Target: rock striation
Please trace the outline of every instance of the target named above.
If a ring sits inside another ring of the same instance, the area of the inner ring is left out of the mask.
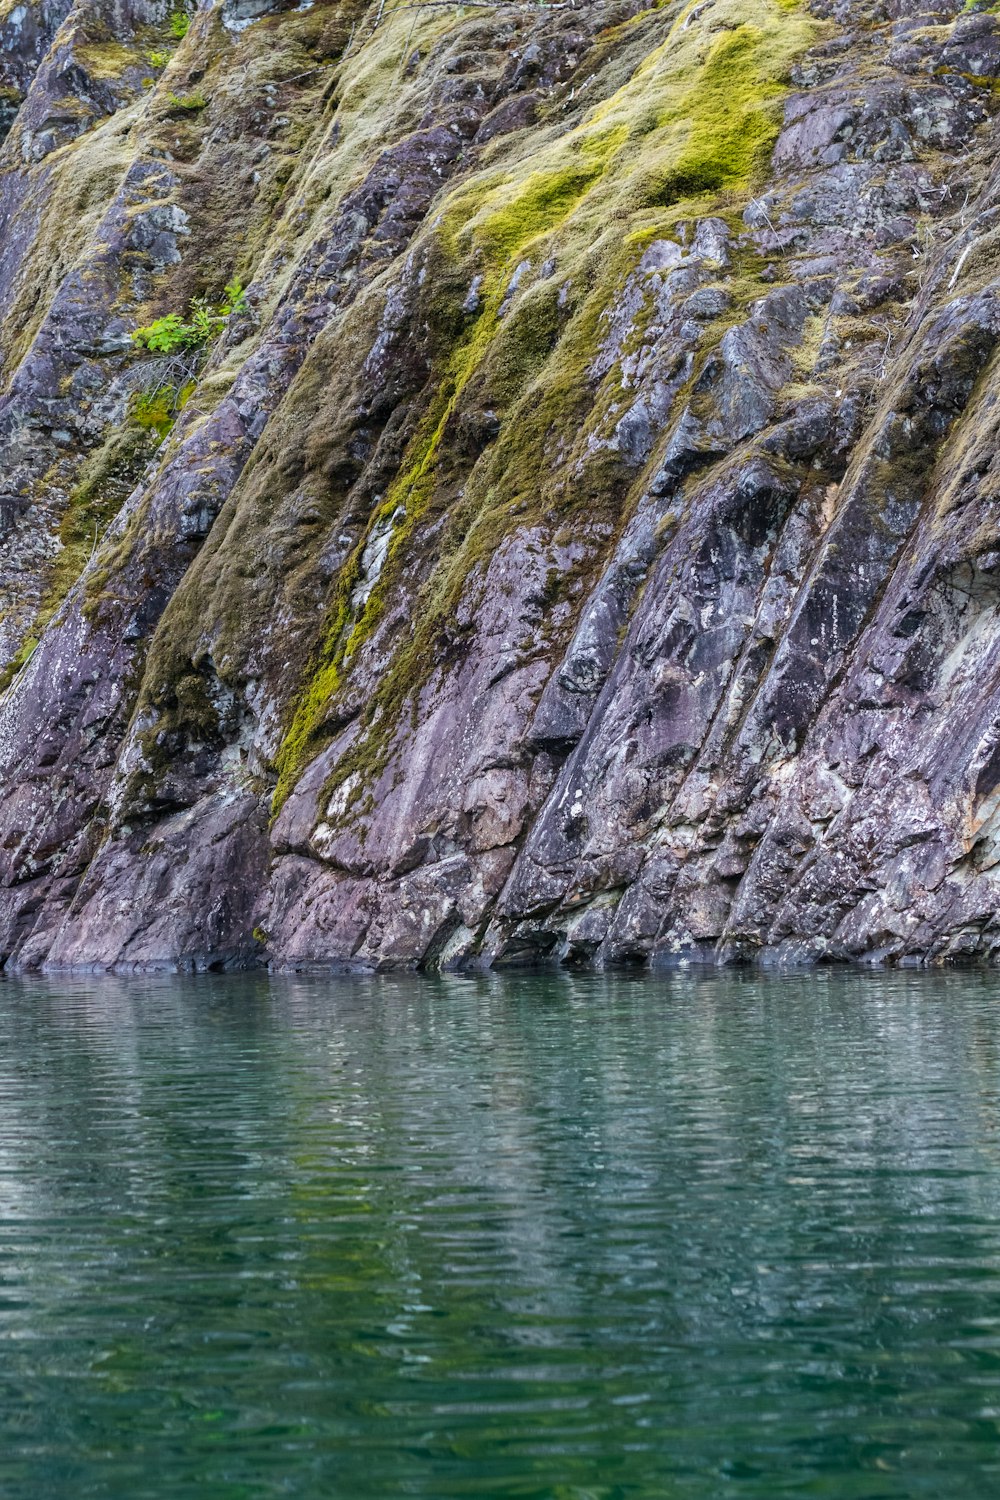
[[[992,962],[1000,953],[1000,16],[953,0],[610,0],[460,5],[393,0],[0,0],[0,957],[9,969],[480,966],[505,963]]]

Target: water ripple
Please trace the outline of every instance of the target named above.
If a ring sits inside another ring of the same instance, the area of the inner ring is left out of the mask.
[[[987,1500],[1000,1468],[1000,982],[986,975],[840,975],[697,975],[280,981],[245,979],[0,982],[0,1493],[15,1500],[257,1500],[261,1497],[540,1497],[550,1500],[768,1500],[785,1495],[839,1500]]]

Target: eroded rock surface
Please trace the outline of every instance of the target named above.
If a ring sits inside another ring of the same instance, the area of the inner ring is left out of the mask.
[[[724,0],[474,8],[264,0],[26,0],[0,7],[0,926],[0,955],[10,968],[438,965],[991,960],[1000,952],[1000,213],[1000,17],[943,0]],[[142,348],[131,334],[154,319],[217,308],[234,277],[247,290],[201,341],[179,350]]]

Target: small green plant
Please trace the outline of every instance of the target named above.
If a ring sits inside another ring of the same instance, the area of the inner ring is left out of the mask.
[[[191,17],[186,11],[176,10],[169,16],[169,25],[171,34],[179,40],[183,39],[187,35],[191,22]]]
[[[184,323],[179,314],[171,313],[135,330],[132,336],[134,342],[155,353],[172,354],[185,349],[196,347],[202,340],[197,336],[193,325]]]
[[[221,313],[225,317],[242,314],[249,310],[245,290],[238,278],[233,278],[223,289],[223,301],[220,308]]]
[[[245,312],[248,306],[244,289],[239,280],[234,278],[225,286],[221,301],[214,305],[202,297],[192,299],[189,305],[187,322],[177,313],[170,313],[136,329],[132,335],[132,341],[153,353],[173,355],[202,349],[220,333],[231,316]]]
[[[166,67],[170,61],[172,54],[161,50],[151,49],[146,52],[146,59],[149,65],[156,69],[161,69]]]
[[[199,90],[190,94],[180,96],[172,92],[168,94],[168,101],[173,108],[192,112],[200,110],[207,106],[208,100]]]

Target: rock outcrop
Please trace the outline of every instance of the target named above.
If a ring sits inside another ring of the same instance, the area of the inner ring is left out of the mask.
[[[0,956],[9,968],[482,966],[510,962],[991,962],[1000,952],[1000,141],[1000,16],[950,0],[730,0],[487,5],[251,0],[0,0]]]

